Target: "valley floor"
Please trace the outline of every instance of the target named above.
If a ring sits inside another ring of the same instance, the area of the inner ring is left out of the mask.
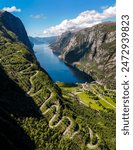
[[[59,82],[57,82],[57,84],[62,90],[65,98],[68,95],[75,97],[76,97],[79,103],[96,110],[98,111],[101,110],[103,111],[107,109],[114,110],[115,112],[116,108],[116,102],[115,104],[116,95],[115,90],[112,90],[108,89],[100,84],[96,82],[91,83],[77,84],[74,85],[70,84],[66,84]]]

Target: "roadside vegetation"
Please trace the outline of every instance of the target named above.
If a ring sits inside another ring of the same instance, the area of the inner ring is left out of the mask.
[[[1,27],[0,36],[0,66],[5,72],[9,79],[13,81],[23,92],[24,94],[22,98],[16,97],[18,101],[18,105],[15,105],[11,99],[7,101],[7,105],[3,106],[9,110],[13,110],[12,113],[9,111],[9,115],[13,118],[26,133],[35,144],[37,150],[55,150],[53,149],[62,150],[87,150],[91,149],[100,150],[114,150],[115,146],[115,91],[110,91],[104,87],[96,83],[92,84],[74,85],[75,84],[54,83],[47,73],[41,68],[34,55],[35,54],[30,53],[28,47],[27,47],[19,41],[18,41],[16,36],[3,27]],[[8,90],[9,97],[15,97],[16,93],[11,93]],[[31,105],[29,99],[31,99],[35,106]],[[23,115],[18,114],[21,109]],[[7,96],[5,91],[3,97]],[[0,81],[4,83],[4,79]]]

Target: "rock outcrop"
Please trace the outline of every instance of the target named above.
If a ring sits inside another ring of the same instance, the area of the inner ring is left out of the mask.
[[[1,149],[9,150],[40,150],[47,149],[51,150],[71,149],[69,150],[78,149],[86,149],[90,148],[101,149],[106,149],[110,150],[115,149],[115,111],[107,109],[99,104],[100,96],[88,90],[88,85],[78,85],[60,84],[64,86],[65,90],[61,89],[54,83],[45,70],[41,68],[35,57],[21,38],[23,35],[18,28],[19,24],[15,24],[15,20],[8,20],[10,16],[15,17],[6,12],[1,12],[0,17],[0,145]],[[83,94],[89,93],[88,98],[90,98],[90,105],[87,106],[81,103],[76,93],[83,92]],[[94,88],[100,90],[102,87],[103,95],[105,91],[108,95],[108,90],[105,90],[102,86],[98,86],[94,84]],[[93,101],[95,101],[98,107],[92,108],[90,107],[91,103],[93,106]],[[112,93],[108,96],[112,97],[112,102],[113,102],[116,94]],[[74,35],[73,34],[68,43],[69,44]],[[9,14],[3,18],[4,13]],[[8,21],[5,24],[4,20]],[[70,64],[76,63],[74,61]]]
[[[54,53],[55,53],[68,64],[75,66],[80,70],[81,70],[89,74],[96,80],[109,87],[110,88],[115,88],[115,66],[116,46],[116,26],[114,22],[106,22],[94,26],[92,27],[81,30],[75,33],[69,33],[69,37],[68,34],[63,34],[57,42],[52,44],[52,48]]]
[[[64,33],[59,37],[57,38],[56,42],[52,43],[50,46],[53,50],[53,51],[55,54],[60,55],[65,47],[67,46],[70,41],[71,38],[73,34],[73,33],[69,31]]]

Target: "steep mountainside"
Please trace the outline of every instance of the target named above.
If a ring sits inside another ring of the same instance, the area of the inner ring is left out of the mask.
[[[16,115],[20,117],[30,115],[28,114],[33,114],[33,116],[38,116],[38,112],[36,110],[36,106],[31,98],[26,97],[24,91],[14,82],[10,79],[9,78],[3,69],[2,70],[0,65],[0,146],[3,150],[3,148],[7,150],[24,150],[34,149],[35,147],[34,143],[30,140],[30,138],[14,119],[13,116]],[[27,108],[24,107],[27,106]]]
[[[68,31],[68,32],[63,33],[60,37],[57,38],[56,42],[51,44],[50,46],[53,50],[54,53],[58,55],[62,53],[63,49],[67,46],[70,41],[71,37],[72,37],[73,33],[72,33]]]
[[[33,53],[30,51],[34,51],[26,45],[24,44],[30,42],[27,36],[28,41],[22,41],[21,37],[26,37],[24,36],[28,34],[25,32],[20,32],[25,30],[16,17],[9,13],[1,11],[0,14],[0,85],[1,83],[0,90],[0,110],[1,126],[0,143],[8,147],[12,145],[11,149],[33,149],[35,145],[31,142],[31,137],[32,136],[28,137],[20,126],[28,128],[28,125],[32,124],[31,121],[34,122],[34,127],[38,130],[36,126],[38,124],[46,126],[47,122],[40,112],[40,107],[45,101],[51,92],[55,93],[55,101],[59,99],[60,91],[58,87],[54,84],[52,80],[46,72],[41,68],[36,59]],[[6,126],[9,126],[9,129],[5,129]],[[16,28],[20,25],[21,29]],[[7,114],[7,118],[3,116]],[[23,137],[25,141],[22,142]],[[16,121],[18,123],[12,123]],[[30,147],[30,142],[32,144]],[[11,21],[9,18],[12,18]],[[43,129],[47,129],[48,127]],[[29,130],[31,134],[32,132]],[[56,97],[57,94],[57,99]],[[9,19],[9,23],[8,20]]]
[[[58,54],[60,58],[61,58],[67,63],[77,67],[79,69],[89,74],[96,80],[97,80],[110,88],[115,88],[115,70],[116,40],[116,27],[115,23],[111,22],[105,22],[107,23],[103,23],[93,26],[94,27],[84,29],[72,34],[72,36],[68,36],[68,34],[64,35],[61,36],[59,40],[55,43],[54,42],[51,46],[54,52]]]
[[[1,12],[0,19],[0,147],[9,150],[48,150],[87,150],[91,149],[108,150],[115,150],[115,93],[98,84],[92,83],[92,85],[75,85],[55,84],[46,72],[46,71],[41,68],[33,53],[24,43],[20,38],[18,32],[12,30],[5,26],[3,20],[8,20],[11,14],[5,12]],[[17,26],[14,21],[9,20],[11,26]],[[89,100],[86,105],[86,96],[88,96],[87,100]],[[98,95],[105,95],[102,97]]]
[[[9,13],[5,11],[0,11],[0,26],[3,26],[8,30],[12,32],[16,35],[16,39],[17,39],[27,46],[32,52],[32,47],[28,37],[25,29],[24,26],[21,21],[18,17],[16,17],[10,13]]]

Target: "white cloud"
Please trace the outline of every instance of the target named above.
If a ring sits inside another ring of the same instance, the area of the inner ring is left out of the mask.
[[[3,10],[9,12],[21,12],[21,9],[20,8],[16,8],[16,6],[11,6],[13,7],[4,7]]]
[[[31,18],[36,19],[46,19],[46,15],[45,17],[44,14],[39,14],[35,15],[30,15]]]
[[[109,7],[105,9],[100,13],[98,11],[94,10],[88,10],[80,13],[76,18],[69,20],[66,19],[62,21],[59,25],[53,26],[44,30],[44,35],[46,36],[61,35],[62,33],[67,31],[68,29],[69,31],[78,30],[84,28],[93,26],[94,25],[102,22],[107,19],[115,17],[116,13],[116,6],[112,6],[110,7]]]

